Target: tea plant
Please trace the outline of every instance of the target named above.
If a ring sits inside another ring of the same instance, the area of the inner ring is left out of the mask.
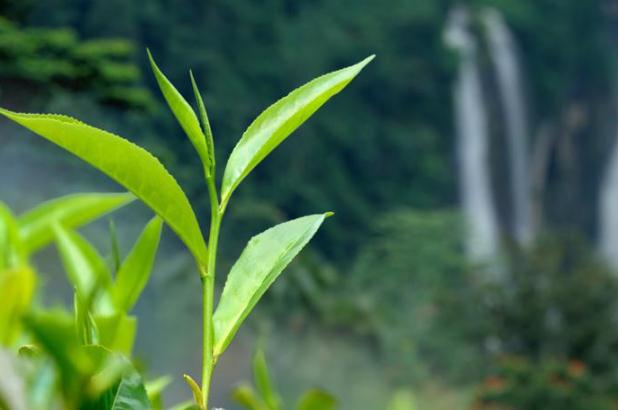
[[[211,378],[218,360],[232,341],[240,326],[262,296],[283,270],[315,234],[329,212],[301,217],[275,226],[252,238],[229,273],[216,310],[214,304],[216,261],[220,226],[233,192],[260,162],[327,101],[342,90],[372,59],[373,55],[354,65],[319,77],[295,90],[272,105],[256,118],[244,133],[228,158],[219,191],[216,182],[216,164],[213,135],[204,103],[192,74],[191,81],[198,110],[198,115],[160,70],[149,53],[152,70],[166,101],[200,158],[205,182],[209,192],[211,212],[208,240],[204,238],[191,204],[174,178],[156,158],[147,151],[123,138],[67,116],[51,114],[26,114],[0,109],[1,114],[86,161],[126,188],[153,210],[181,239],[194,257],[202,286],[203,308],[202,376],[200,385],[189,375],[183,376],[192,389],[197,408],[208,409]],[[57,236],[67,239],[61,229]]]

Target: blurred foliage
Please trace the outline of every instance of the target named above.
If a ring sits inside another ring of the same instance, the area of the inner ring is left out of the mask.
[[[121,39],[101,39],[81,41],[73,30],[68,28],[21,28],[14,23],[0,16],[0,84],[5,88],[16,85],[27,86],[35,92],[43,92],[52,93],[61,89],[73,92],[92,92],[93,96],[101,102],[118,106],[144,109],[153,107],[151,93],[140,84],[141,77],[140,71],[133,61],[134,45],[129,41]],[[10,99],[16,98],[11,89],[4,90]]]
[[[528,359],[519,357],[506,357],[501,360],[497,373],[493,376],[486,379],[478,391],[476,402],[473,408],[477,410],[504,410],[511,409],[544,410],[610,410],[618,408],[618,401],[616,396],[599,391],[595,384],[595,380],[590,375],[584,363],[575,360],[567,362],[555,361],[533,362]]]

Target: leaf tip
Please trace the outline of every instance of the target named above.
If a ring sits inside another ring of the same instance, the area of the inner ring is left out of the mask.
[[[331,211],[326,212],[324,213],[324,217],[327,218],[335,215],[335,212]]]

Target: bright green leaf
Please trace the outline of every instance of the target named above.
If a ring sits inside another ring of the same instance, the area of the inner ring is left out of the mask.
[[[98,343],[111,351],[121,353],[130,356],[133,348],[137,329],[137,321],[135,317],[128,315],[124,312],[119,312],[107,315],[100,314],[93,317],[96,324],[98,332]]]
[[[283,223],[267,230],[251,239],[239,258],[233,266],[228,276],[220,301],[213,318],[215,338],[214,354],[217,358],[230,343],[242,323],[261,297],[285,268],[314,235],[326,217],[331,215],[327,213],[307,216]]]
[[[34,293],[36,278],[35,274],[30,267],[23,265],[24,266],[9,269],[4,271],[0,271],[0,345],[10,346],[16,341],[20,334],[21,326],[21,319],[30,307]]]
[[[114,305],[117,309],[127,312],[133,307],[147,282],[151,272],[158,247],[162,226],[162,220],[156,216],[148,224],[145,228],[131,251],[121,265],[116,277],[116,281],[113,288],[113,295]]]
[[[160,88],[162,93],[174,115],[190,140],[197,152],[206,170],[210,168],[210,160],[204,134],[201,129],[199,121],[194,111],[189,104],[157,66],[150,52],[151,51],[147,51],[153,73]]]
[[[337,401],[333,396],[326,392],[319,390],[315,389],[307,392],[300,398],[299,402],[296,407],[296,410],[334,410],[337,406]]]
[[[23,214],[19,218],[20,235],[28,253],[34,252],[50,243],[54,237],[52,228],[54,224],[58,223],[67,228],[74,228],[88,223],[105,214],[129,203],[135,199],[135,195],[128,193],[85,193],[65,196],[48,201]]]
[[[175,180],[157,159],[144,149],[116,135],[90,126],[70,117],[55,115],[33,114],[22,114],[0,109],[1,114],[60,146],[97,168],[132,192],[158,214],[181,238],[200,264],[205,265],[207,257],[206,246],[195,215],[185,194]]]
[[[240,183],[253,169],[259,163],[288,136],[301,125],[328,100],[342,90],[374,57],[371,56],[355,65],[335,71],[319,77],[296,89],[269,107],[255,119],[242,136],[229,157],[224,173],[222,187],[222,204],[226,204],[232,193]]]
[[[70,231],[57,224],[54,228],[57,245],[62,261],[70,282],[75,288],[80,298],[89,305],[94,298],[94,294],[99,288],[108,286],[111,282],[111,275],[102,257],[92,245],[76,232]]]
[[[150,410],[151,406],[141,377],[135,370],[125,372],[118,384],[106,391],[98,401],[91,405],[87,406],[88,409],[97,410]]]

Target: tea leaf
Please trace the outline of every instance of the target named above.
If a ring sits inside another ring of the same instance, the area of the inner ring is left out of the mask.
[[[68,230],[61,226],[57,225],[54,228],[58,250],[60,255],[69,280],[76,290],[80,300],[89,304],[92,299],[95,292],[99,287],[111,284],[111,276],[104,260],[95,248],[81,236],[76,232]]]
[[[327,101],[342,90],[374,57],[371,56],[355,65],[332,72],[317,78],[296,89],[269,107],[254,120],[244,133],[229,157],[224,173],[222,185],[222,205],[227,202],[232,193],[244,178],[273,150]]]
[[[256,386],[258,391],[270,410],[278,410],[280,407],[281,401],[273,386],[267,365],[264,353],[260,348],[254,355],[253,360],[253,372]]]
[[[131,251],[121,265],[116,277],[116,281],[113,287],[113,295],[114,305],[117,309],[127,312],[134,306],[148,280],[152,270],[159,242],[162,226],[162,220],[155,216],[144,229]]]
[[[320,390],[310,390],[303,395],[296,406],[296,410],[334,410],[337,406],[337,402],[335,398],[328,393]]]
[[[19,338],[21,327],[21,319],[30,307],[33,298],[36,280],[35,274],[29,266],[24,266],[12,268],[4,271],[0,271],[0,345],[10,346]]]
[[[178,184],[158,160],[147,151],[123,138],[88,125],[70,117],[55,115],[14,113],[0,108],[1,114],[67,150],[103,172],[132,192],[158,214],[176,233],[183,241],[200,264],[206,265],[207,253],[206,246],[193,210],[185,194]]]
[[[124,312],[119,312],[109,315],[95,315],[94,318],[98,331],[98,343],[111,351],[121,353],[130,357],[134,343],[137,329],[137,321],[135,317],[128,315]]]
[[[19,227],[16,219],[7,205],[0,201],[0,271],[10,268],[20,266],[26,262],[26,256],[24,250],[24,246],[19,235]]]
[[[187,374],[183,374],[183,378],[192,391],[194,399],[199,408],[202,409],[204,407],[202,390],[192,377]]]
[[[20,234],[27,252],[32,253],[47,245],[53,240],[54,236],[52,228],[56,222],[67,228],[74,228],[88,223],[103,215],[127,204],[136,199],[132,193],[85,193],[69,195],[48,201],[21,215],[18,220],[19,222]]]
[[[150,410],[151,408],[141,376],[136,371],[132,371],[123,376],[118,387],[115,391],[111,407],[104,407],[99,410]]]
[[[277,225],[252,238],[230,271],[218,306],[213,317],[215,338],[214,354],[217,358],[228,346],[242,323],[261,297],[285,268],[314,235],[324,220],[330,213],[306,216]]]
[[[209,165],[206,169],[208,178],[214,175],[215,165],[216,162],[214,148],[214,141],[210,123],[204,103],[198,88],[192,71],[189,72],[195,98],[198,105],[201,123],[204,130],[206,141],[208,157],[209,157]]]
[[[201,129],[199,121],[194,111],[189,104],[162,72],[156,64],[149,50],[147,52],[152,70],[162,93],[174,115],[195,148],[203,164],[205,169],[210,169],[210,159],[206,143],[205,136]]]

